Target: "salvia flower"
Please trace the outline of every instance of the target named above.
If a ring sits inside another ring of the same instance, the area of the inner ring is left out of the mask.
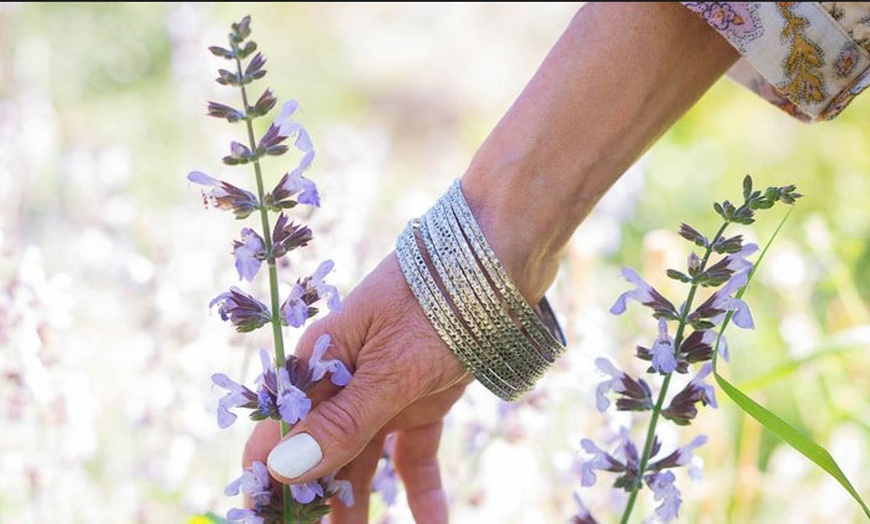
[[[323,487],[319,481],[315,480],[306,483],[291,485],[290,488],[293,498],[298,502],[304,504],[311,503],[317,497],[324,497],[324,492]]]
[[[659,333],[651,349],[651,357],[652,368],[656,371],[662,374],[668,374],[673,372],[677,367],[677,361],[674,354],[674,339],[668,335],[668,322],[663,318],[659,318],[658,325],[658,329]]]
[[[254,194],[225,182],[215,179],[199,171],[194,171],[188,174],[188,181],[213,188],[203,192],[204,203],[223,210],[231,210],[237,219],[246,218],[260,207],[260,202]]]
[[[282,213],[279,216],[273,229],[272,242],[273,255],[276,259],[295,249],[306,246],[312,239],[312,230],[306,226],[298,225],[288,221],[287,217]]]
[[[325,260],[313,274],[297,281],[292,288],[289,295],[280,308],[282,320],[288,325],[295,327],[301,327],[307,319],[317,313],[318,309],[312,305],[323,298],[327,298],[327,307],[332,311],[341,311],[341,303],[339,294],[335,286],[326,284],[324,280],[327,274],[332,271],[334,264],[331,260]]]
[[[600,370],[611,377],[598,385],[596,391],[596,408],[603,413],[611,403],[606,394],[611,390],[621,396],[617,401],[617,409],[628,411],[639,411],[651,409],[654,404],[650,387],[643,379],[635,380],[619,370],[607,358],[597,358],[595,364]]]
[[[709,319],[709,324],[718,325],[729,311],[733,312],[732,321],[736,326],[746,329],[754,329],[754,322],[748,306],[744,301],[732,296],[748,283],[748,275],[744,271],[733,275],[727,282],[696,309],[688,318],[690,322],[694,323],[700,320]]]
[[[262,263],[267,257],[265,244],[261,236],[255,231],[247,227],[242,229],[240,233],[241,241],[233,240],[233,255],[235,259],[235,266],[240,278],[252,282]]]
[[[271,321],[271,315],[269,309],[260,301],[233,285],[228,292],[221,293],[210,302],[209,309],[219,304],[219,313],[223,321],[229,320],[236,328],[237,332],[248,332],[258,328]]]
[[[235,382],[224,374],[220,373],[216,373],[212,375],[212,381],[217,385],[228,390],[227,394],[219,400],[217,414],[218,425],[223,429],[227,428],[236,420],[237,416],[229,410],[237,407],[256,408],[259,406],[259,396],[248,388]]]
[[[291,208],[297,204],[304,204],[319,207],[320,203],[319,194],[315,183],[303,176],[301,170],[298,168],[290,172],[285,173],[271,193],[271,201],[272,205],[281,208]],[[313,155],[311,157],[305,156],[313,159]]]
[[[391,506],[395,503],[399,490],[400,480],[394,466],[393,457],[394,435],[392,434],[387,437],[378,466],[372,480],[372,491],[380,493],[386,505]]]
[[[692,462],[694,450],[705,444],[708,440],[707,435],[698,435],[689,443],[678,448],[670,454],[650,464],[648,468],[652,471],[656,471],[688,465]]]
[[[260,524],[265,523],[268,516],[280,515],[279,498],[273,490],[271,484],[271,478],[265,463],[254,461],[250,467],[245,469],[241,476],[229,484],[225,489],[225,495],[234,496],[242,493],[251,501],[252,509],[231,509],[226,516],[230,522],[240,522],[254,524]]]
[[[676,478],[673,472],[669,471],[663,472],[655,472],[645,477],[647,484],[653,492],[655,500],[663,502],[655,509],[655,515],[664,522],[668,522],[678,517],[679,508],[682,502],[680,492],[674,484]]]
[[[610,313],[620,315],[626,310],[628,300],[634,300],[644,305],[653,309],[657,318],[677,319],[678,315],[672,303],[663,296],[642,279],[633,269],[626,267],[622,269],[622,276],[631,283],[635,285],[635,289],[622,293],[611,308]]]
[[[582,501],[579,493],[575,490],[572,494],[577,510],[570,520],[570,524],[597,524],[597,521],[593,517],[588,509]]]
[[[697,415],[698,411],[695,405],[699,402],[705,406],[717,407],[715,392],[712,386],[704,382],[704,378],[709,375],[712,369],[711,363],[705,363],[699,372],[671,401],[669,407],[662,411],[662,416],[680,425],[688,425]]]
[[[351,374],[343,363],[336,359],[322,359],[330,343],[330,336],[327,334],[323,334],[316,340],[312,356],[309,362],[313,380],[317,381],[323,378],[328,371],[331,376],[330,381],[337,386],[343,386],[348,384],[351,378]]]

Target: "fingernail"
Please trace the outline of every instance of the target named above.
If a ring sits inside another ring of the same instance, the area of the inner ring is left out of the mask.
[[[277,444],[270,453],[267,460],[269,468],[285,478],[292,479],[303,474],[320,462],[323,457],[321,448],[311,435],[303,432]]]

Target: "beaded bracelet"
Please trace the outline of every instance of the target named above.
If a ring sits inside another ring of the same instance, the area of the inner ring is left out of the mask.
[[[532,390],[536,382],[565,350],[564,335],[546,298],[535,308],[529,305],[496,257],[468,206],[457,179],[443,196],[421,218],[411,220],[396,242],[396,250],[401,268],[409,286],[439,336],[475,378],[501,399],[515,401]]]

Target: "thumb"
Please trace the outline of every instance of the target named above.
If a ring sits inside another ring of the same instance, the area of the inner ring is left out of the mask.
[[[365,447],[378,431],[404,407],[404,403],[396,402],[401,398],[395,381],[389,380],[366,373],[363,369],[358,369],[350,383],[335,395],[321,402],[280,441],[269,453],[267,464],[274,478],[285,484],[301,484],[315,480],[336,471],[355,458]]]

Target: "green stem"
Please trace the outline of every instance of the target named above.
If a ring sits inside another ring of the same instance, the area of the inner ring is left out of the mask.
[[[669,373],[665,377],[661,386],[657,400],[652,412],[638,469],[638,478],[632,489],[621,520],[621,524],[627,524],[643,482],[642,478],[651,456],[653,443],[655,439],[655,431],[664,403],[673,373]],[[683,338],[688,316],[698,287],[698,283],[693,283],[689,291],[685,304],[681,313],[673,345],[675,353],[679,351]],[[708,245],[700,264],[698,272],[702,272],[705,268],[713,251],[712,247],[723,234],[729,223],[724,222]]]
[[[254,155],[253,164],[257,188],[257,196],[260,203],[259,210],[267,261],[271,304],[271,321],[275,351],[276,367],[281,366],[285,360],[282,325],[280,316],[280,312],[277,270],[275,258],[272,254],[273,248],[268,210],[265,204],[265,193],[261,168],[258,156]],[[243,83],[240,88],[244,111],[250,150],[255,153],[257,146],[249,110],[248,97]],[[289,524],[294,523],[292,494],[289,485],[284,484],[283,489],[284,523]],[[289,426],[283,419],[280,424],[282,438],[289,430]],[[236,58],[237,70],[240,80],[243,76],[242,65],[240,59]],[[233,45],[234,51],[238,52],[237,46]]]

